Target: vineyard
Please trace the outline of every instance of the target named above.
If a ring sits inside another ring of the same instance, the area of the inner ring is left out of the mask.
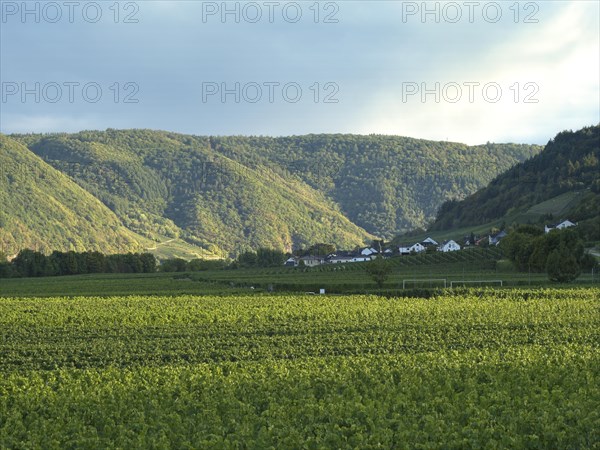
[[[450,290],[429,299],[387,298],[372,296],[167,296],[0,298],[0,448],[401,448],[600,448],[600,288],[495,290],[483,288]]]

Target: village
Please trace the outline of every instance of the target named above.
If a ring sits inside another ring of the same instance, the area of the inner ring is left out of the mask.
[[[315,255],[293,256],[285,260],[284,267],[296,267],[301,266],[312,267],[327,264],[341,264],[367,262],[379,257],[388,258],[414,255],[426,252],[441,252],[445,253],[459,251],[475,246],[481,247],[486,246],[498,246],[504,237],[508,235],[507,231],[503,230],[495,233],[479,236],[472,234],[457,240],[463,245],[452,239],[439,242],[430,237],[417,242],[406,242],[393,246],[387,245],[377,249],[375,245],[355,249],[350,251],[341,250],[325,255]],[[544,226],[544,232],[548,233],[554,229],[558,230],[578,225],[567,219],[554,224]]]

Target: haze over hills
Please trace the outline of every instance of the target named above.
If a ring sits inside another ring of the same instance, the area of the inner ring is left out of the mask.
[[[449,201],[442,205],[438,215],[430,230],[444,230],[479,225],[494,221],[502,220],[509,224],[515,220],[519,222],[550,222],[568,218],[590,228],[589,233],[590,239],[600,239],[600,143],[600,124],[575,131],[563,131],[550,140],[541,153],[528,160],[518,164],[495,178],[489,185],[461,201]]]
[[[53,222],[65,222],[62,228],[46,227],[47,220],[35,212],[49,208],[50,203],[30,194],[44,181],[32,173],[25,179],[26,189],[9,182],[7,173],[3,174],[0,195],[16,200],[4,203],[0,234],[0,241],[10,252],[34,242],[48,243],[44,250],[73,248],[72,240],[79,236],[80,245],[110,253],[123,248],[124,235],[131,238],[132,247],[149,247],[149,243],[176,240],[203,256],[224,256],[260,246],[287,249],[322,242],[334,243],[340,247],[350,248],[376,237],[389,237],[412,228],[426,226],[444,200],[464,197],[476,191],[500,173],[538,153],[542,148],[533,145],[491,144],[471,147],[456,143],[428,141],[394,136],[314,135],[277,138],[263,137],[202,137],[147,130],[109,130],[64,134],[3,136],[1,143],[2,157],[10,161],[20,158],[34,158],[36,165],[64,174],[43,190],[53,193],[77,187],[78,195],[85,195],[85,201],[75,196],[58,198],[64,208],[76,208],[78,220],[85,218],[106,238],[100,242],[86,226],[76,226],[69,216]],[[21,204],[39,204],[24,214]],[[12,237],[21,223],[26,223],[16,240]],[[98,199],[92,208],[90,201]]]

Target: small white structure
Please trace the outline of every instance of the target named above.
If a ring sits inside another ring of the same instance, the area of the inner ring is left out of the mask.
[[[328,259],[328,262],[332,264],[338,264],[349,263],[354,262],[353,257],[345,256],[335,256]]]
[[[545,225],[545,233],[547,233],[554,229],[563,229],[575,226],[578,224],[572,222],[569,220],[565,220],[557,224],[551,225]]]
[[[460,245],[453,240],[443,242],[438,248],[438,251],[445,252],[457,251],[461,249]]]
[[[310,267],[318,266],[319,265],[324,264],[325,260],[324,257],[318,256],[305,256],[300,258],[300,261],[304,263],[305,266]]]
[[[401,244],[399,247],[399,254],[404,255],[412,253],[420,253],[426,250],[425,246],[421,243],[416,243],[412,244]]]
[[[432,246],[437,246],[439,245],[437,241],[436,241],[430,237],[428,237],[421,242],[421,244],[425,247]]]
[[[290,267],[294,267],[298,266],[299,263],[297,258],[295,257],[290,257],[285,261],[284,266]]]
[[[370,261],[372,260],[371,256],[355,256],[357,257],[353,257],[351,262],[365,262]]]
[[[498,233],[491,235],[488,236],[489,241],[489,245],[499,245],[500,241],[505,237],[507,236],[507,232],[503,230]]]
[[[377,254],[378,252],[376,249],[367,247],[367,248],[362,249],[360,252],[361,255],[366,256],[370,256],[374,254]]]
[[[409,250],[412,252],[418,253],[422,252],[426,250],[426,247],[421,243],[416,243],[412,245]]]

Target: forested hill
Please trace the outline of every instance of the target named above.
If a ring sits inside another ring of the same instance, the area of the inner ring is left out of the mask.
[[[458,143],[429,141],[396,136],[372,135],[368,136],[346,135],[308,135],[279,138],[247,137],[210,138],[210,145],[217,152],[251,167],[264,166],[301,180],[333,200],[351,221],[373,234],[387,238],[404,231],[424,226],[435,218],[436,211],[446,199],[463,198],[484,186],[495,176],[519,162],[537,154],[542,148],[538,146],[507,144],[490,144],[478,146],[468,146]]]
[[[489,144],[478,146],[420,140],[396,136],[314,135],[278,138],[262,137],[202,137],[147,130],[109,130],[65,134],[9,136],[25,145],[45,162],[69,177],[109,208],[126,228],[142,236],[156,240],[179,238],[205,249],[213,255],[233,254],[248,248],[267,246],[286,249],[318,242],[330,242],[342,247],[352,247],[376,237],[387,237],[417,227],[426,226],[444,200],[465,197],[485,185],[499,173],[539,152],[539,146],[507,144]]]
[[[577,193],[576,202],[563,214],[572,220],[588,220],[598,216],[600,209],[600,126],[596,125],[576,131],[564,131],[548,142],[543,151],[536,156],[515,166],[497,177],[485,188],[461,201],[449,201],[441,206],[436,220],[429,230],[441,230],[481,224],[505,217],[510,214],[526,211],[533,206],[568,193]],[[567,217],[541,217],[549,222],[553,219],[562,219]]]
[[[111,209],[127,228],[146,238],[168,241],[174,239],[195,245],[200,256],[226,256],[262,246],[283,249],[319,242],[332,242],[344,247],[359,246],[375,237],[348,220],[331,200],[298,179],[273,171],[262,165],[245,166],[212,150],[208,138],[197,138],[159,132],[142,131],[108,132],[86,132],[75,135],[26,136],[19,139],[45,162],[69,177]]]
[[[139,237],[124,227],[118,217],[105,205],[66,176],[45,163],[21,144],[0,134],[0,251],[9,256],[24,248],[29,248],[47,251],[60,248],[84,250],[119,252],[137,251],[142,249]]]

